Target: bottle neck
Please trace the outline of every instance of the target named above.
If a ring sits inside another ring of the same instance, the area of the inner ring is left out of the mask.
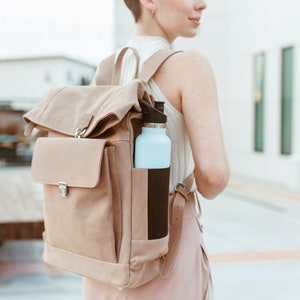
[[[154,135],[159,134],[166,135],[166,128],[158,128],[142,127],[142,133],[147,134],[156,134]]]
[[[148,128],[166,128],[166,123],[145,123],[144,122],[143,127]]]

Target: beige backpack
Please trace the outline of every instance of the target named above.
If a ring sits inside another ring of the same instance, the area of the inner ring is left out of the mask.
[[[44,194],[44,213],[45,231],[43,236],[45,243],[43,256],[46,263],[116,287],[120,289],[137,287],[151,280],[160,274],[161,278],[166,278],[172,266],[180,237],[183,209],[186,199],[190,194],[188,187],[192,182],[190,177],[186,184],[181,183],[177,187],[172,215],[172,230],[168,230],[169,169],[135,169],[133,165],[134,142],[136,136],[140,133],[142,124],[142,115],[138,100],[142,99],[153,104],[153,99],[148,84],[149,80],[164,61],[175,52],[167,50],[162,50],[153,55],[144,65],[140,76],[124,86],[116,85],[120,72],[122,58],[127,49],[123,49],[114,64],[114,57],[107,58],[100,66],[96,75],[96,86],[78,86],[52,89],[43,101],[35,108],[25,114],[24,118],[28,124],[27,134],[35,127],[48,132],[48,137],[38,138],[35,146],[32,163],[32,176],[34,180],[43,184]]]

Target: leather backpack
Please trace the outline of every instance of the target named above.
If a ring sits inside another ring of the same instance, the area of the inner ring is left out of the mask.
[[[159,275],[165,279],[171,270],[180,237],[183,209],[185,200],[190,194],[188,187],[192,183],[191,179],[177,186],[173,214],[174,222],[170,233],[168,224],[169,188],[169,169],[136,169],[133,164],[134,142],[142,127],[142,115],[138,100],[142,99],[153,105],[153,98],[148,83],[162,63],[176,52],[169,50],[158,51],[145,63],[138,79],[134,79],[126,85],[122,86],[117,85],[121,67],[122,58],[128,49],[124,48],[116,59],[113,55],[101,63],[95,77],[96,86],[75,86],[52,89],[41,103],[23,116],[28,125],[27,135],[35,128],[48,132],[47,137],[38,138],[35,145],[32,162],[32,176],[34,180],[43,184],[44,198],[44,261],[51,265],[101,282],[121,289],[138,287]],[[130,48],[135,54],[138,60],[136,51]]]

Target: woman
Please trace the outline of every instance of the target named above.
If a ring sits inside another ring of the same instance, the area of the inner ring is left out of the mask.
[[[204,198],[211,199],[215,197],[225,188],[229,176],[229,172],[221,130],[214,77],[210,65],[200,53],[193,51],[178,52],[168,59],[161,67],[149,83],[155,98],[161,101],[165,101],[165,112],[168,117],[167,130],[172,142],[171,175],[170,191],[172,194],[177,183],[182,181],[194,171],[195,181],[194,187]],[[212,285],[209,264],[202,238],[202,228],[198,220],[194,201],[188,201],[185,207],[182,237],[172,272],[166,280],[158,278],[138,288],[122,291],[103,285],[90,279],[85,279],[84,286],[84,297],[88,300],[110,300],[119,299],[142,300],[180,300],[184,299],[193,300],[213,300]],[[140,69],[145,61],[158,50],[168,48],[177,37],[194,37],[200,24],[202,12],[206,7],[204,0],[123,0],[133,14],[136,24],[136,33],[127,45],[136,48],[140,57]],[[123,61],[120,84],[126,84],[132,77],[135,66],[135,58],[129,50]]]

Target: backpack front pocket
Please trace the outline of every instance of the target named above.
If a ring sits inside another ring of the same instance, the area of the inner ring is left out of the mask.
[[[39,138],[36,144],[32,164],[32,175],[35,180],[43,183],[44,189],[45,226],[47,243],[53,247],[103,261],[112,262],[117,262],[116,252],[112,203],[113,195],[110,177],[110,165],[108,156],[111,151],[110,147],[106,147],[106,140],[94,139],[54,138]]]

